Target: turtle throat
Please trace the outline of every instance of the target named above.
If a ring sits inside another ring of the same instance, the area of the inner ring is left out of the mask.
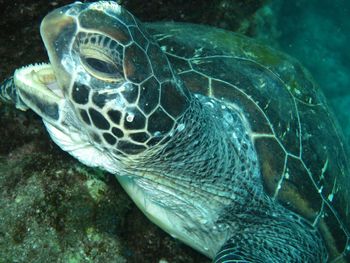
[[[257,156],[252,142],[249,135],[250,130],[240,110],[222,101],[196,94],[192,98],[190,106],[177,123],[171,136],[164,145],[156,146],[144,155],[142,162],[135,162],[130,170],[134,173],[133,183],[129,183],[126,178],[118,178],[125,189],[144,213],[154,222],[164,230],[197,250],[210,257],[214,256],[226,239],[226,235],[231,235],[228,230],[223,232],[215,231],[220,214],[227,210],[234,215],[240,214],[249,204],[251,194],[258,200],[263,199],[263,190],[257,162]]]

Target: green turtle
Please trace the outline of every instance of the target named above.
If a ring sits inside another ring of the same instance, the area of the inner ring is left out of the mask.
[[[104,2],[76,3],[55,10],[46,16],[41,25],[41,32],[51,63],[26,66],[15,71],[14,76],[1,85],[1,100],[13,102],[21,110],[31,109],[40,116],[55,143],[86,165],[103,169],[115,175],[128,194],[148,218],[171,235],[212,259],[214,263],[225,262],[347,262],[349,258],[349,164],[339,129],[322,95],[307,72],[292,58],[245,37],[226,31],[198,25],[174,23],[159,23],[143,24],[130,13],[114,2]]]

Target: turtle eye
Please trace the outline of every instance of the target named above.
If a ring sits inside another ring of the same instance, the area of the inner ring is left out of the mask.
[[[97,58],[96,56],[81,56],[81,62],[87,72],[95,77],[104,81],[112,82],[116,82],[123,79],[116,64],[115,64],[105,56],[101,54],[98,55],[101,57]]]
[[[86,58],[85,59],[85,64],[91,69],[98,73],[112,75],[117,73],[117,67],[113,64],[96,58],[90,57]]]
[[[124,80],[124,75],[122,61],[122,47],[119,48],[119,44],[106,36],[93,33],[88,33],[80,32],[77,36],[73,49],[74,50],[74,54],[80,58],[80,62],[88,74],[100,80],[108,82],[120,82]]]

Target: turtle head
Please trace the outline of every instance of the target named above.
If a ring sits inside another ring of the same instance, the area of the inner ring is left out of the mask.
[[[150,147],[160,144],[172,131],[176,125],[177,121],[184,113],[188,107],[190,99],[190,94],[174,73],[165,54],[139,21],[119,5],[114,2],[102,1],[94,3],[82,3],[78,2],[55,10],[47,15],[41,23],[41,34],[49,56],[50,64],[42,65],[43,69],[34,71],[40,87],[32,94],[27,94],[26,104],[35,111],[42,116],[47,126],[51,125],[69,137],[73,126],[76,130],[76,136],[83,138],[79,144],[91,144],[105,152],[115,155],[140,154]],[[64,107],[57,106],[55,120],[47,116],[47,112],[43,110],[35,110],[37,106],[32,104],[42,104],[42,100],[48,100],[56,106],[60,100]],[[21,90],[26,90],[31,93],[30,89],[24,88],[19,76],[17,83]],[[39,93],[49,94],[34,101],[32,97]],[[56,82],[55,89],[49,86],[49,82]],[[60,145],[60,139],[56,138],[56,143]],[[22,78],[33,78],[27,75]],[[26,75],[19,71],[18,75]]]

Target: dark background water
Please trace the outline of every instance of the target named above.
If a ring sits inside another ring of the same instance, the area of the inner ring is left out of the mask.
[[[35,262],[76,260],[82,262],[87,258],[96,262],[124,262],[125,257],[129,262],[158,262],[162,258],[172,262],[209,262],[202,256],[175,241],[152,224],[142,215],[116,183],[113,177],[96,181],[91,179],[97,172],[86,169],[55,146],[49,139],[39,119],[32,112],[24,113],[0,106],[0,262],[27,262],[31,260]],[[295,56],[309,69],[324,92],[334,110],[348,141],[350,136],[350,52],[348,47],[350,31],[349,7],[350,1],[344,0],[271,0],[215,0],[211,1],[167,0],[126,0],[118,1],[143,21],[175,21],[201,23],[223,28],[248,35]],[[14,1],[0,0],[0,81],[12,74],[14,69],[30,63],[47,61],[47,56],[39,34],[39,23],[48,11],[73,1],[20,0]],[[102,192],[102,197],[95,199],[91,197],[91,184],[100,186],[92,189]]]

